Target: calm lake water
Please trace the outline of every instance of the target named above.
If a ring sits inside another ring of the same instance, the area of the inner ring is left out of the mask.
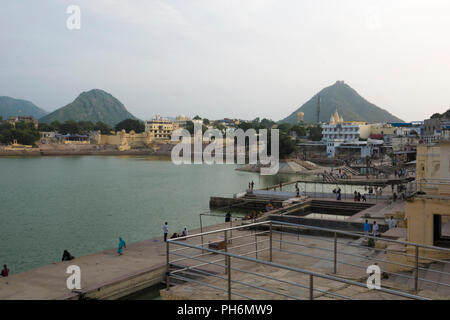
[[[180,232],[185,225],[190,229],[199,228],[199,213],[209,210],[209,196],[214,195],[228,196],[245,190],[249,181],[253,180],[256,188],[297,179],[295,175],[260,176],[255,173],[235,171],[236,165],[174,165],[168,160],[159,160],[149,157],[76,156],[72,157],[0,158],[0,265],[8,264],[12,274],[61,260],[63,249],[67,249],[76,257],[116,247],[120,235],[129,243],[162,235],[162,224],[167,220],[169,224],[169,232]],[[222,218],[204,217],[204,224],[223,222]]]

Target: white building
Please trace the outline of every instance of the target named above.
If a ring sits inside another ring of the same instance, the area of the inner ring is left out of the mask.
[[[370,125],[363,122],[345,121],[338,113],[337,108],[336,111],[331,117],[329,123],[322,125],[322,141],[326,144],[327,148],[327,157],[334,157],[335,155],[336,147],[344,143],[348,144],[350,143],[359,144],[360,138],[365,139],[369,138],[370,132]],[[363,152],[367,154],[367,151]]]

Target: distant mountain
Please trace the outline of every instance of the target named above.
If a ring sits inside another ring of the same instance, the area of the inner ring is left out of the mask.
[[[38,107],[29,101],[14,98],[6,96],[0,96],[0,116],[5,120],[13,116],[33,116],[33,118],[38,119],[47,114],[48,112]]]
[[[445,112],[441,114],[437,113],[436,113],[431,116],[431,118],[437,118],[446,119],[450,119],[450,108]]]
[[[82,121],[91,121],[95,123],[99,121],[106,123],[113,126],[121,121],[129,118],[136,119],[136,117],[129,113],[123,104],[117,99],[110,94],[100,89],[95,89],[81,93],[72,103],[60,108],[49,114],[39,119],[39,122],[50,123],[56,120],[62,122],[69,120]]]
[[[319,118],[321,122],[328,122],[331,116],[337,108],[339,115],[341,115],[345,121],[385,122],[405,122],[386,111],[369,102],[358,94],[356,91],[342,81],[338,81],[333,85],[325,88],[315,95],[308,101],[287,117],[278,122],[297,123],[297,112],[304,112],[304,122],[309,123],[313,123],[317,122],[317,114],[318,96],[320,96],[320,116]]]

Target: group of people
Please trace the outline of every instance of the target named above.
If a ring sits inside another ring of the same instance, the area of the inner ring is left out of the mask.
[[[357,202],[366,202],[367,200],[366,196],[364,195],[366,194],[361,194],[359,191],[358,193],[355,189],[354,194],[354,201]]]
[[[363,230],[365,234],[365,235],[369,236],[367,235],[377,236],[377,233],[379,229],[379,226],[375,220],[372,225],[370,224],[368,220],[365,220],[365,222],[363,226]]]
[[[368,220],[365,220],[365,222],[363,226],[363,230],[365,234],[366,235],[377,236],[377,233],[379,229],[379,226],[375,220],[373,223],[374,224],[370,224]],[[397,222],[392,215],[387,221],[388,227],[390,229],[397,227]]]
[[[254,210],[250,213],[252,214],[246,214],[243,219],[244,220],[253,220],[263,215],[263,213],[261,211],[257,212]]]
[[[404,168],[406,169],[401,169],[395,170],[394,175],[396,177],[408,177],[408,169]]]
[[[170,238],[171,239],[179,238],[180,237],[184,237],[188,236],[188,231],[186,225],[181,232],[181,233],[174,232]],[[164,242],[167,242],[168,232],[169,234],[168,227],[168,222],[165,222],[163,226],[164,240]],[[181,239],[184,240],[186,239]]]
[[[252,180],[250,183],[249,181],[248,188],[249,190],[253,190],[254,188],[254,183]]]

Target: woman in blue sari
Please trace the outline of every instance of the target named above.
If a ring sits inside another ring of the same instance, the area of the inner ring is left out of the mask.
[[[118,253],[120,255],[122,255],[123,249],[124,248],[126,248],[126,244],[122,237],[119,237]]]

